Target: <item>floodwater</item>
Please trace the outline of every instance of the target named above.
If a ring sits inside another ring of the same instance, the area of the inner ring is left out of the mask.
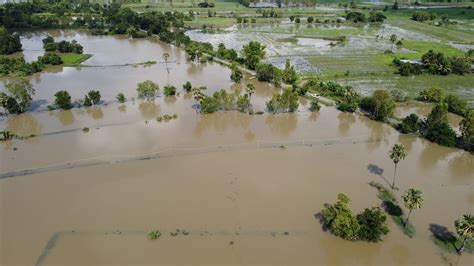
[[[309,102],[302,98],[299,110],[295,114],[252,115],[231,111],[205,115],[197,114],[192,107],[194,100],[179,87],[180,95],[175,97],[159,97],[153,101],[128,101],[123,105],[112,102],[95,107],[58,111],[41,111],[0,118],[0,126],[20,135],[37,134],[33,139],[10,141],[0,144],[0,265],[61,265],[70,264],[91,265],[144,264],[157,265],[197,264],[239,265],[248,264],[315,265],[353,264],[374,265],[386,264],[399,265],[413,264],[440,265],[455,261],[459,265],[472,265],[473,255],[448,256],[444,259],[430,238],[436,227],[454,231],[453,221],[465,213],[471,213],[473,204],[474,156],[464,151],[443,147],[415,137],[400,134],[390,127],[356,114],[342,113],[331,107],[324,107],[317,113],[308,112]],[[356,213],[368,207],[381,205],[376,190],[368,185],[371,180],[385,185],[392,179],[393,165],[387,154],[392,145],[400,142],[407,146],[408,156],[399,165],[396,196],[411,187],[422,189],[425,199],[424,207],[413,212],[411,220],[417,231],[415,238],[407,238],[389,218],[390,234],[379,243],[352,242],[343,240],[324,231],[315,216],[326,203],[334,202],[338,192],[344,192],[352,199],[351,206]],[[228,71],[217,64],[200,65],[201,73],[217,72],[207,77],[186,70],[193,65],[184,61],[179,65],[174,65],[175,79],[201,80],[201,85],[209,88],[220,87],[230,91],[242,91],[247,82],[253,82],[257,88],[251,100],[255,111],[261,111],[274,89],[252,79],[234,86],[228,79]],[[103,95],[114,96],[118,78],[134,68],[98,68],[114,75],[103,78]],[[88,87],[95,87],[99,75],[80,77],[83,70],[65,69]],[[41,78],[35,85],[39,94],[46,98],[50,89]],[[161,82],[168,75],[157,64],[152,78]],[[155,119],[158,115],[177,113],[178,119],[159,123]],[[152,230],[161,230],[162,236],[157,240],[149,240],[146,233]],[[51,76],[56,82],[71,83],[70,77],[61,76],[62,72]],[[128,75],[129,79],[149,78],[146,74]],[[156,49],[159,58],[160,46],[172,48],[156,42],[150,49]],[[177,229],[187,231],[174,236],[170,234]],[[132,85],[127,91],[129,98],[135,89]]]

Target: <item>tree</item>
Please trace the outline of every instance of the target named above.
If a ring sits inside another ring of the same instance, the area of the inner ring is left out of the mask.
[[[459,97],[455,95],[450,95],[446,96],[445,101],[447,103],[449,112],[457,114],[461,116],[465,116],[469,110],[469,106],[466,100],[462,99]]]
[[[461,139],[466,142],[472,144],[474,144],[474,111],[470,111],[466,117],[461,121],[460,125]]]
[[[307,23],[313,23],[314,19],[314,17],[310,16],[307,18]]]
[[[406,227],[408,223],[411,214],[414,209],[420,209],[422,206],[424,199],[421,191],[417,189],[411,188],[410,188],[403,194],[402,198],[404,202],[405,206],[409,211],[408,215],[405,221],[404,222],[404,226]]]
[[[298,100],[298,94],[294,91],[291,89],[285,89],[281,94],[277,93],[273,95],[271,99],[266,104],[269,111],[274,113],[287,112],[292,112],[296,111],[299,105]]]
[[[382,209],[378,207],[375,207],[370,209],[366,208],[362,213],[356,216],[357,220],[360,225],[360,229],[358,232],[358,237],[359,239],[371,242],[377,242],[381,240],[381,235],[386,235],[389,231],[387,223],[387,218]]]
[[[249,69],[254,70],[259,62],[265,57],[265,46],[260,43],[256,41],[250,41],[248,44],[244,45],[242,51],[242,55],[244,59],[245,64]]]
[[[4,26],[0,26],[0,55],[6,55],[11,54],[22,51],[22,47],[19,36],[16,34],[10,35]]]
[[[191,82],[187,81],[183,86],[183,88],[187,93],[191,92],[192,88],[192,86]]]
[[[155,97],[156,92],[160,91],[159,90],[159,86],[157,84],[150,80],[146,80],[146,81],[140,83],[139,82],[137,87],[138,97],[141,98],[145,98],[148,100],[149,100]]]
[[[170,55],[167,53],[163,53],[162,58],[163,56],[163,59],[165,62],[167,72],[169,73],[168,62]]]
[[[445,95],[446,93],[444,89],[435,87],[431,87],[431,88],[421,91],[417,99],[421,101],[433,102],[437,103],[441,102],[445,99]]]
[[[3,93],[5,92],[0,92],[0,106],[4,107],[9,113],[17,113],[17,114],[25,112],[31,105],[32,101],[35,91],[33,87],[29,81],[24,79],[15,79],[17,80],[6,81],[5,87],[9,94]]]
[[[352,210],[348,206],[350,200],[344,193],[338,193],[338,201],[333,205],[329,205],[324,208],[321,212],[324,218],[323,222],[329,229],[334,235],[339,236],[344,239],[351,240],[356,240],[358,237],[358,233],[360,229],[360,226],[356,218],[352,213]]]
[[[397,129],[401,132],[405,134],[412,133],[417,133],[421,126],[421,123],[420,118],[415,114],[413,113],[408,116],[402,119],[402,123],[398,124]]]
[[[62,91],[59,91],[54,95],[55,97],[54,105],[58,108],[62,109],[67,110],[72,108],[71,97],[69,93],[65,90],[60,90]]]
[[[85,94],[84,101],[84,105],[86,106],[90,106],[98,104],[100,102],[101,96],[100,92],[98,91],[90,90],[86,96]]]
[[[448,123],[447,117],[447,113],[448,107],[446,103],[441,103],[436,106],[433,109],[426,119],[424,127],[424,136],[429,140],[440,144],[446,146],[450,147],[455,146],[456,142],[456,134],[455,132]]]
[[[399,160],[404,160],[406,156],[406,153],[405,148],[403,144],[395,144],[390,151],[389,154],[390,159],[393,161],[395,167],[394,168],[394,175],[392,185],[392,189],[394,189],[395,185],[396,174],[398,163],[401,161]]]
[[[297,81],[298,77],[298,75],[295,70],[294,68],[295,67],[291,65],[290,60],[291,59],[286,59],[285,68],[282,73],[282,77],[283,81],[289,84],[293,84]]]
[[[456,220],[455,222],[455,226],[457,234],[462,238],[462,242],[461,246],[457,249],[458,253],[462,253],[464,249],[465,245],[467,241],[473,239],[474,225],[474,216],[469,214],[465,214],[461,218]]]
[[[384,90],[377,90],[373,93],[374,103],[375,101],[374,111],[374,115],[377,120],[384,121],[393,115],[395,104],[389,92]]]
[[[125,95],[122,93],[118,93],[116,97],[116,98],[120,103],[124,103],[126,100]]]
[[[397,38],[398,38],[396,34],[392,34],[390,37],[391,45],[391,50],[393,53],[393,46],[397,40]]]

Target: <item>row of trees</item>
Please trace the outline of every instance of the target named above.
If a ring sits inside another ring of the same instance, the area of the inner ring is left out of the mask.
[[[370,12],[369,16],[367,18],[364,13],[355,11],[351,11],[353,12],[347,12],[345,17],[347,21],[350,21],[354,23],[365,22],[383,22],[386,18],[386,17],[383,13],[379,12]]]
[[[49,52],[71,53],[82,54],[83,52],[83,46],[80,44],[75,40],[71,41],[72,42],[66,41],[64,40],[59,42],[55,42],[54,38],[50,36],[48,36],[42,40],[43,46],[44,49]]]
[[[63,60],[59,55],[51,53],[47,53],[42,56],[40,56],[37,60],[30,63],[25,62],[24,57],[16,58],[12,58],[8,57],[0,56],[0,76],[6,76],[12,74],[23,76],[27,76],[36,73],[40,72],[48,65],[59,65],[63,64]]]

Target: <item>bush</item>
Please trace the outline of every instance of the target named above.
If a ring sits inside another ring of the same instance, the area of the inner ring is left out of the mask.
[[[466,116],[461,122],[460,125],[461,139],[466,142],[472,144],[474,144],[474,111],[470,111]]]
[[[271,100],[266,103],[269,111],[274,113],[287,112],[292,112],[296,111],[299,105],[298,100],[298,94],[292,90],[290,89],[286,89],[280,94],[274,94],[271,99]]]
[[[357,104],[355,102],[343,101],[337,105],[337,109],[343,112],[355,112],[357,109]]]
[[[191,82],[187,81],[183,86],[183,88],[187,93],[191,92],[192,88],[192,86]]]
[[[64,90],[60,90],[62,91],[59,91],[54,95],[55,97],[54,105],[58,108],[62,109],[67,110],[72,108],[71,98],[70,94],[66,91]]]
[[[120,103],[124,103],[126,100],[125,95],[122,93],[118,93],[116,97],[116,98]]]
[[[398,89],[393,89],[395,90],[390,91],[390,93],[395,102],[405,102],[407,100],[407,96],[406,93]]]
[[[232,69],[231,76],[230,75],[231,80],[238,83],[239,82],[240,82],[243,77],[243,73],[242,72],[238,67],[236,64],[232,64],[231,69]]]
[[[45,65],[49,64],[52,65],[59,65],[63,64],[63,61],[59,55],[52,53],[46,53],[45,55],[38,57],[38,62]]]
[[[373,99],[367,98],[363,99],[361,103],[361,108],[369,112],[374,119],[380,121],[386,121],[386,119],[392,116],[395,108],[395,104],[389,92],[384,90],[375,90],[371,97]]]
[[[10,35],[4,26],[0,26],[0,54],[2,55],[6,55],[11,54],[22,51],[22,46],[20,40],[19,35],[16,34]]]
[[[421,121],[419,117],[415,114],[410,114],[409,116],[405,117],[402,121],[402,123],[398,124],[397,129],[401,132],[405,134],[412,133],[417,133],[421,126]]]
[[[313,23],[314,19],[312,16],[309,16],[307,19],[307,23]]]
[[[445,96],[445,90],[441,88],[432,87],[432,88],[427,89],[420,92],[419,96],[417,99],[421,101],[430,102],[434,102],[438,103],[444,100]]]
[[[35,96],[35,91],[33,87],[29,81],[24,79],[18,79],[14,80],[5,82],[5,87],[9,94],[0,91],[0,106],[6,109],[9,113],[13,114],[17,114],[25,112],[31,105],[34,94]]]
[[[171,96],[176,94],[176,87],[169,85],[168,85],[164,87],[164,95],[167,96]]]
[[[366,20],[366,18],[364,14],[360,12],[350,12],[346,14],[346,19],[347,21],[351,21],[355,23],[361,22],[365,22]]]
[[[369,22],[383,22],[386,18],[386,16],[382,14],[384,13],[378,12],[371,12],[368,19]]]
[[[260,81],[265,82],[269,82],[273,80],[274,76],[275,69],[274,65],[261,63],[256,66],[256,71],[257,79]]]
[[[321,107],[318,100],[315,100],[311,102],[310,105],[309,110],[312,112],[319,111]]]
[[[138,97],[141,98],[145,98],[149,100],[155,97],[156,92],[160,91],[159,90],[159,86],[157,84],[150,80],[148,80],[137,84],[139,85],[137,87]]]
[[[211,97],[207,96],[203,98],[201,102],[201,112],[204,113],[213,113],[219,110],[219,104],[216,98],[215,97]]]
[[[100,92],[98,91],[90,90],[86,96],[85,95],[84,101],[84,105],[86,106],[90,106],[98,104],[100,102],[101,96]]]

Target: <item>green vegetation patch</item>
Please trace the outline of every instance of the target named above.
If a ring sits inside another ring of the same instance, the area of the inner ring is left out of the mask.
[[[63,66],[67,66],[72,67],[81,66],[83,62],[87,60],[93,56],[90,54],[82,54],[68,53],[66,54],[59,54],[63,62]]]

